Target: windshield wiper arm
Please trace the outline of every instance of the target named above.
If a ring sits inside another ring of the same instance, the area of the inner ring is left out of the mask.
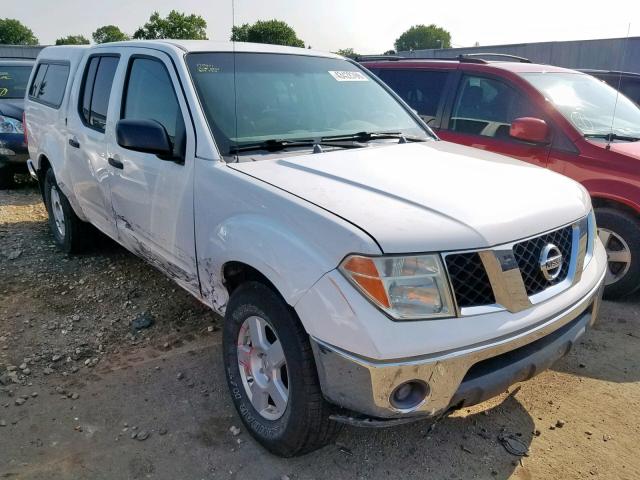
[[[369,132],[364,131],[351,134],[346,134],[322,137],[323,141],[327,140],[336,141],[353,141],[361,143],[366,143],[372,140],[385,139],[399,139],[403,143],[408,141],[413,142],[420,142],[428,140],[426,138],[406,135],[401,132]]]
[[[326,140],[324,138],[319,140],[307,139],[294,140],[276,139],[270,139],[260,142],[243,145],[235,145],[230,147],[229,152],[230,154],[249,151],[264,150],[271,152],[281,151],[282,150],[291,147],[304,147],[327,146],[341,148],[361,148],[361,145],[353,144],[334,143]]]
[[[585,134],[584,137],[587,138],[597,138],[606,140],[610,142],[614,140],[628,141],[631,142],[639,141],[640,139],[639,137],[628,136],[616,134],[617,133],[598,134],[592,133],[594,134]]]

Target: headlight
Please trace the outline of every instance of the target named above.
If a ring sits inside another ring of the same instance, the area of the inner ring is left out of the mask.
[[[372,302],[395,319],[403,320],[448,317],[455,315],[452,299],[445,271],[439,255],[398,256],[370,257],[351,255],[346,258],[339,267],[340,271]]]
[[[14,133],[23,134],[24,132],[23,126],[22,122],[16,119],[10,117],[0,116],[0,133]]]

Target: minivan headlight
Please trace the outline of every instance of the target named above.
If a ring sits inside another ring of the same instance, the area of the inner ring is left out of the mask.
[[[394,256],[369,257],[358,255],[351,255],[345,258],[339,269],[353,285],[378,307],[397,320],[405,320],[450,317],[455,315],[451,293],[448,284],[446,273],[439,255],[428,255]]]

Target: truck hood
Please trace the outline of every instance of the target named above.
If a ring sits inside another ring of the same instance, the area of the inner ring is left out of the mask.
[[[503,156],[443,141],[417,143],[395,144],[313,154],[286,156],[278,159],[229,164],[230,167],[291,193],[336,214],[359,227],[375,239],[385,253],[424,252],[482,248],[509,242],[546,231],[572,222],[588,213],[591,199],[585,189],[574,181],[549,171]]]

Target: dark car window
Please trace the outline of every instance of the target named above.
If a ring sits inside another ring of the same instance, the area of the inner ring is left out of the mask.
[[[185,144],[185,127],[183,118],[171,78],[163,63],[157,60],[146,58],[134,58],[130,65],[125,96],[122,118],[144,120],[154,120],[163,125],[174,145],[174,154],[177,158],[183,155]]]
[[[442,97],[444,89],[449,73],[445,71],[411,70],[394,69],[379,69],[378,76],[386,83],[412,108],[428,123],[435,119]]]
[[[4,98],[15,99],[24,98],[29,78],[32,68],[31,66],[0,65],[0,98]]]
[[[462,133],[486,136],[504,139],[511,139],[509,133],[511,122],[516,118],[528,116],[539,116],[526,98],[512,87],[499,80],[483,77],[465,75],[460,84],[455,101],[448,129]]]
[[[91,98],[93,91],[93,87],[98,66],[101,57],[92,57],[89,61],[85,70],[85,74],[81,88],[81,95],[80,93],[81,101],[80,112],[85,124],[89,124],[91,104]]]
[[[31,98],[53,107],[58,108],[62,101],[66,87],[69,74],[69,66],[65,64],[42,62],[38,67],[38,71],[30,88],[29,93]]]
[[[102,132],[105,131],[107,117],[107,113],[111,90],[119,59],[113,56],[101,56],[92,58],[88,68],[84,87],[82,114],[85,121],[90,127]],[[87,100],[87,91],[90,91],[90,105],[88,109],[88,118],[86,104]],[[99,61],[96,66],[95,61]]]

